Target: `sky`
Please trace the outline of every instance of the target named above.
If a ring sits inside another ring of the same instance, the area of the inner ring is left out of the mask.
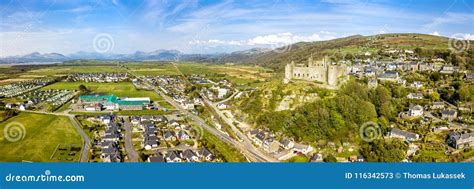
[[[184,53],[216,53],[238,51],[257,47],[274,48],[302,41],[319,41],[359,34],[364,35],[371,35],[387,33],[420,33],[468,39],[474,39],[474,0],[400,0],[396,1],[384,0],[320,0],[316,1],[302,0],[240,0],[212,1],[190,0],[136,0],[132,1],[116,0],[77,1],[61,0],[0,0],[0,57],[28,54],[32,52],[48,53],[55,52],[67,55],[78,51],[104,53],[133,53],[137,51],[151,52],[160,49],[169,49],[178,50]]]

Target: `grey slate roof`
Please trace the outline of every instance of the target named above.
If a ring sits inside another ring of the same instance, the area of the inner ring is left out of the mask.
[[[404,136],[404,137],[413,139],[417,138],[416,135],[417,137],[416,133],[412,133],[412,132],[405,131],[395,128],[394,127],[391,131],[392,134],[401,135],[399,136]]]

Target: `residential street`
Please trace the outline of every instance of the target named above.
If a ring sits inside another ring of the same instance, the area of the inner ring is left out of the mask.
[[[73,125],[81,136],[83,138],[84,142],[83,150],[81,154],[81,158],[80,162],[88,162],[88,154],[90,147],[91,142],[90,139],[84,131],[75,120],[73,115],[68,115],[68,117],[72,123]]]
[[[124,118],[124,122],[125,136],[124,135],[125,143],[125,149],[127,153],[129,163],[130,162],[138,162],[139,156],[139,155],[135,149],[134,149],[132,141],[132,125],[128,119],[129,118]]]

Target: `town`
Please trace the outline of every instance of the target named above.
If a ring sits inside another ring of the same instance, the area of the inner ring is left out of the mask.
[[[98,162],[281,162],[361,162],[384,161],[422,162],[431,161],[472,161],[474,141],[472,92],[474,79],[474,72],[470,69],[453,62],[456,57],[447,59],[439,54],[424,55],[421,48],[408,49],[382,48],[376,51],[364,52],[342,58],[337,54],[318,55],[313,51],[301,62],[287,62],[283,73],[269,71],[264,68],[229,64],[223,65],[207,65],[196,63],[159,62],[154,64],[144,63],[143,67],[159,67],[156,72],[143,71],[142,66],[125,62],[109,64],[102,70],[86,71],[88,66],[74,66],[85,70],[52,76],[45,68],[43,77],[29,80],[6,82],[0,86],[2,126],[19,121],[22,116],[53,116],[48,124],[55,125],[55,119],[64,118],[76,138],[68,143],[59,143],[47,157],[32,159],[22,156],[16,161],[65,161]],[[387,149],[374,149],[376,145],[396,146],[396,155],[381,159],[378,154]],[[43,72],[40,67],[34,74]]]

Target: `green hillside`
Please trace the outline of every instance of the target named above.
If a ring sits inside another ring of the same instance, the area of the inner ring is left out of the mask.
[[[383,35],[367,36],[358,35],[326,41],[310,42],[303,42],[297,43],[276,51],[270,51],[258,54],[247,59],[246,63],[256,64],[280,70],[284,67],[284,65],[292,61],[299,62],[305,62],[308,57],[313,53],[316,58],[320,58],[326,55],[333,56],[354,56],[360,56],[367,52],[376,52],[385,49],[408,49],[413,50],[417,47],[426,50],[441,51],[445,51],[449,54],[448,46],[449,44],[449,38],[445,37],[422,34],[381,34]],[[473,49],[474,42],[471,41],[470,45],[470,49]]]

